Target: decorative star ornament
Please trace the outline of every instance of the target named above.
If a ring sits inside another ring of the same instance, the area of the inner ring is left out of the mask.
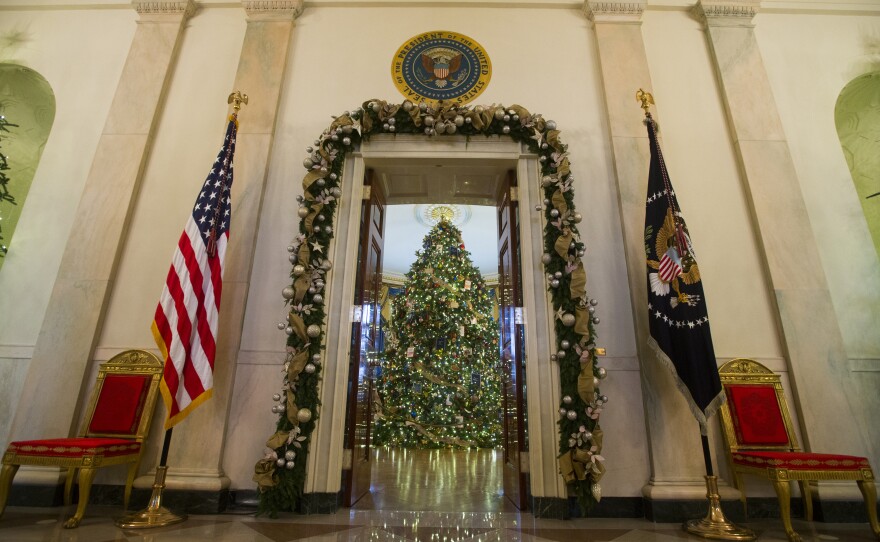
[[[323,247],[316,240],[315,242],[311,242],[312,249],[316,252],[323,252]]]

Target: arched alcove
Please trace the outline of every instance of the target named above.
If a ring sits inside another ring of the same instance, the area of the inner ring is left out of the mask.
[[[54,120],[56,108],[54,93],[45,78],[32,69],[16,64],[0,63],[0,112],[10,124],[9,131],[1,134],[0,151],[7,156],[8,168],[5,172],[9,180],[0,201],[0,266],[2,266],[8,251],[13,251],[12,238]]]
[[[846,85],[839,95],[835,109],[835,121],[842,148],[854,182],[873,241],[875,249],[880,256],[880,71],[861,75]]]

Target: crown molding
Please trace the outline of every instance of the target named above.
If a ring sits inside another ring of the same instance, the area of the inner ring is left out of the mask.
[[[586,0],[581,7],[586,17],[594,23],[641,24],[641,18],[647,3],[645,0],[640,1],[596,0]]]

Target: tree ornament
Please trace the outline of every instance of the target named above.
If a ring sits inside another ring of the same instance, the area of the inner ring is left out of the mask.
[[[561,271],[557,271],[554,273],[554,277],[558,279],[562,278],[562,273]]]
[[[293,298],[295,292],[293,288],[289,286],[282,289],[282,296],[283,298],[288,300],[292,298]]]
[[[330,173],[329,178],[334,181],[338,178],[337,174],[335,173]]]
[[[556,130],[557,126],[556,122],[552,120],[547,120],[545,124],[545,126],[546,130],[550,131],[551,130]]]
[[[278,407],[277,405],[273,405],[271,409],[271,412],[274,414],[278,414],[279,412]]]
[[[554,183],[554,178],[550,176],[544,176],[542,179],[542,186],[546,188],[547,187],[548,187]]]
[[[596,308],[592,306],[590,306],[588,307],[588,311],[590,314],[594,314],[596,310]]]
[[[568,340],[562,339],[564,340],[560,341],[560,348],[563,350],[568,350],[570,347],[570,343]]]
[[[302,264],[298,264],[293,267],[292,272],[295,277],[299,277],[305,273],[305,268]]]
[[[295,466],[295,462],[293,461],[287,461],[285,467],[288,470],[292,470]]]
[[[277,393],[275,395],[274,393],[272,397],[275,402],[276,400],[276,402],[281,400],[281,395]]]
[[[545,265],[549,264],[552,260],[552,256],[548,253],[543,253],[541,259],[542,263]]]
[[[596,316],[595,315],[592,319],[593,324],[599,324],[600,322],[600,318]]]
[[[559,216],[559,211],[556,209],[552,209],[550,212],[551,217],[555,218]]]
[[[327,184],[326,183],[325,179],[321,178],[318,178],[315,184],[319,187],[323,187]]]
[[[286,405],[282,403],[283,404],[276,405],[275,409],[276,408],[278,413],[282,413],[286,411]]]
[[[560,284],[560,281],[554,278],[550,282],[551,287],[554,288],[558,288]]]
[[[308,288],[308,293],[313,295],[317,293],[317,289],[313,286],[312,286]]]
[[[570,313],[565,313],[562,317],[562,323],[567,327],[572,327],[575,325],[576,319],[575,315]]]
[[[319,304],[323,303],[324,300],[322,295],[320,294],[315,294],[312,298],[312,299],[314,303]]]
[[[314,354],[312,357],[312,359],[313,363],[318,364],[320,364],[321,359],[321,355],[319,354]]]
[[[285,453],[285,459],[288,461],[293,461],[296,455],[294,451],[290,450]]]
[[[566,354],[565,350],[559,350],[556,355],[557,355],[557,358],[560,359],[565,358]]]
[[[317,221],[321,222],[325,221],[325,219],[324,215],[317,215],[316,217]]]
[[[310,324],[312,325],[309,325],[306,332],[309,338],[316,338],[320,335],[321,331],[321,327],[315,324]]]
[[[312,411],[307,408],[301,408],[297,413],[297,420],[301,423],[305,423],[311,420],[312,416]]]
[[[276,325],[279,330],[284,330],[287,326],[288,325],[284,322],[278,322]]]
[[[456,115],[453,121],[453,122],[457,127],[461,127],[464,123],[465,121],[464,117],[461,115]]]
[[[328,225],[324,227],[324,232],[329,235],[333,233],[333,229],[332,226]]]
[[[572,215],[572,222],[576,223],[580,223],[582,220],[582,214],[578,212],[574,212]]]
[[[598,378],[603,379],[607,377],[607,370],[603,367],[598,367],[597,370],[597,374]]]
[[[500,109],[500,108],[495,110],[494,116],[496,120],[502,120],[505,115],[504,109]]]
[[[569,410],[566,414],[567,419],[572,420],[572,421],[577,419],[579,417],[578,416],[577,412],[573,410]]]
[[[562,399],[563,403],[567,405],[572,403],[572,397],[569,395],[565,395]]]
[[[435,122],[434,116],[428,115],[424,117],[423,121],[426,126],[434,126]]]
[[[560,416],[566,416],[568,412],[569,411],[565,408],[560,408],[559,411]]]
[[[502,127],[502,133],[505,134],[509,134],[510,132],[510,127],[506,125]]]
[[[279,467],[284,467],[286,463],[285,459],[283,458],[278,458],[276,461],[276,465]]]
[[[557,354],[551,354],[550,357],[551,361],[557,361],[558,357]]]
[[[351,139],[348,137],[344,137],[342,141],[343,145],[348,146],[351,144]]]
[[[607,403],[609,399],[608,398],[606,395],[601,395],[599,399],[602,403]]]
[[[313,167],[314,163],[311,158],[307,158],[303,160],[303,165],[306,169],[310,169]]]
[[[297,212],[299,217],[301,218],[305,218],[309,215],[310,211],[309,207],[302,206],[300,207],[299,207]]]
[[[290,336],[291,335],[293,335],[294,331],[293,327],[289,326],[286,326],[285,329],[286,334]]]
[[[598,305],[599,301],[597,299],[593,298],[594,299],[590,299],[589,304],[590,302],[590,305],[594,306]]]
[[[420,102],[419,105],[419,109],[422,113],[423,112],[427,110],[427,104],[424,102]]]

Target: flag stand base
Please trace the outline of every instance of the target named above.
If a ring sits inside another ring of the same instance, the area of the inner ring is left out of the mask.
[[[183,521],[187,519],[187,515],[176,515],[169,510],[161,506],[162,493],[165,487],[165,478],[168,466],[162,465],[157,468],[151,497],[147,508],[139,512],[120,518],[115,522],[118,527],[125,529],[135,529],[161,527],[175,524]]]
[[[720,498],[718,493],[717,476],[706,476],[707,496],[709,503],[709,510],[705,518],[697,520],[689,520],[682,526],[688,533],[708,539],[723,540],[748,541],[755,540],[756,536],[753,531],[736,525],[727,520],[720,507]]]

